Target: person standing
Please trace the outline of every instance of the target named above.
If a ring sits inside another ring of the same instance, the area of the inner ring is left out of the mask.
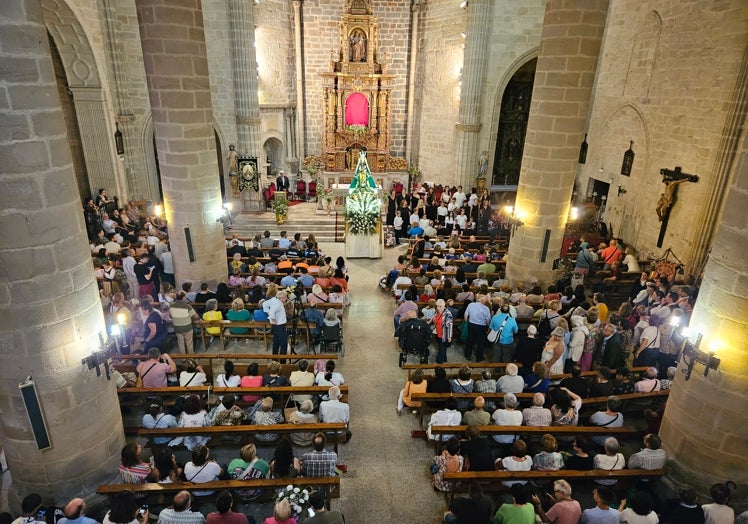
[[[465,321],[468,322],[468,332],[464,355],[466,360],[470,361],[472,357],[473,348],[476,347],[476,359],[478,363],[484,360],[483,348],[486,335],[486,329],[491,319],[491,313],[486,304],[487,300],[485,295],[479,295],[477,301],[467,306],[464,317]]]
[[[496,361],[507,363],[513,362],[515,345],[514,338],[518,331],[518,326],[515,320],[510,314],[510,306],[507,304],[503,304],[500,309],[493,317],[490,322],[489,329],[499,332],[496,341],[496,347],[498,351],[494,356]]]
[[[263,303],[263,309],[267,315],[272,326],[273,340],[272,353],[286,355],[288,343],[286,328],[287,319],[286,314],[285,305],[287,301],[287,293],[284,291],[279,291],[275,297],[270,298]],[[281,360],[280,363],[285,365],[285,360]]]
[[[276,179],[276,191],[288,191],[290,187],[290,182],[288,177],[282,169]]]

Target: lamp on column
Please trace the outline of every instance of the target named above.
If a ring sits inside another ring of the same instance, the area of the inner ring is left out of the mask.
[[[119,357],[120,343],[119,339],[122,335],[122,327],[118,324],[112,327],[112,334],[107,340],[102,332],[99,333],[99,347],[81,360],[82,364],[87,366],[88,370],[95,369],[97,376],[101,377],[101,371],[100,367],[103,366],[107,380],[111,379],[109,358],[116,356]]]
[[[511,236],[513,236],[516,229],[523,226],[524,223],[519,217],[515,206],[509,205],[504,206],[504,211],[506,215],[505,222],[509,227]]]
[[[686,382],[690,379],[695,363],[699,363],[704,365],[704,377],[707,377],[710,369],[716,371],[720,367],[721,360],[715,356],[716,353],[717,343],[713,342],[712,346],[708,352],[700,349],[699,347],[703,338],[702,333],[697,333],[695,342],[691,342],[689,329],[686,327],[681,330],[681,334],[684,339],[681,352],[683,361],[687,367],[684,371]],[[677,325],[672,327],[676,329]]]
[[[580,149],[579,154],[578,163],[583,164],[585,164],[588,150],[587,135],[587,133],[585,133],[584,138],[581,144],[580,145]]]
[[[120,157],[124,156],[125,151],[124,146],[123,135],[118,126],[118,122],[115,122],[116,129],[114,135],[115,142],[116,152]]]
[[[624,152],[623,160],[621,170],[621,174],[630,177],[635,154],[632,148],[634,142],[630,140],[630,145],[629,149]]]

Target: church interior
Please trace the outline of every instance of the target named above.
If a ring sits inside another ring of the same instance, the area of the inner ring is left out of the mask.
[[[177,285],[226,282],[225,209],[253,235],[266,229],[259,217],[269,215],[263,192],[283,170],[292,186],[324,192],[350,182],[360,153],[365,152],[374,182],[387,194],[397,183],[487,189],[493,213],[512,224],[505,275],[508,282],[553,283],[558,272],[554,264],[582,236],[591,242],[619,238],[643,260],[677,260],[677,279],[700,282],[689,328],[697,347],[721,361],[713,372],[698,362],[686,380],[682,360],[664,412],[660,434],[669,461],[663,483],[674,491],[688,483],[706,503],[711,485],[731,481],[737,486],[730,501],[736,515],[748,509],[748,345],[748,213],[748,150],[745,128],[748,105],[748,4],[741,0],[100,0],[16,0],[0,2],[0,259],[0,443],[6,460],[1,511],[20,514],[22,498],[31,492],[62,508],[73,496],[95,501],[97,487],[113,480],[126,438],[115,385],[80,363],[97,346],[106,322],[81,206],[103,188],[120,202],[162,204]],[[431,489],[424,466],[433,454],[391,410],[406,378],[391,347],[392,303],[376,287],[403,250],[386,249],[380,260],[348,260],[355,292],[346,319],[346,356],[341,369],[350,378],[352,439],[340,452],[356,474],[341,477],[341,496],[332,503],[351,522],[440,522],[445,500]],[[24,383],[33,384],[45,420],[31,421]],[[39,423],[55,444],[42,451]],[[344,254],[343,243],[323,244],[328,254]],[[240,191],[247,171],[257,176]],[[237,153],[239,169],[232,169],[231,149]]]

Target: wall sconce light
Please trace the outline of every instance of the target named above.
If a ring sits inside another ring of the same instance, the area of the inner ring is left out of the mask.
[[[588,152],[587,133],[585,133],[584,138],[581,144],[580,143],[580,148],[578,160],[578,163],[583,164],[587,163],[586,162],[587,152]]]
[[[153,206],[153,214],[156,216],[160,216],[162,213],[162,206],[159,204],[157,204]]]
[[[621,170],[621,174],[626,176],[630,176],[634,159],[635,158],[635,154],[632,148],[634,142],[630,140],[630,145],[629,149],[624,152],[623,160]]]
[[[701,333],[697,334],[696,341],[692,343],[689,338],[689,332],[686,327],[680,332],[684,338],[683,346],[681,351],[683,361],[686,365],[684,372],[686,382],[690,379],[695,363],[699,363],[704,365],[704,377],[707,377],[710,369],[716,371],[720,367],[721,360],[715,356],[718,343],[713,342],[708,352],[699,349],[703,336]]]
[[[460,8],[465,9],[467,8],[469,4],[468,0],[463,0],[460,4]]]
[[[509,226],[510,230],[510,235],[513,236],[516,229],[523,226],[524,222],[519,218],[516,207],[511,205],[506,205],[504,208],[506,215],[505,223]]]
[[[106,340],[103,332],[99,332],[99,347],[81,360],[82,364],[87,366],[88,370],[95,369],[97,376],[101,377],[101,366],[103,366],[107,380],[111,379],[109,363],[110,358],[115,357],[120,358],[120,344],[119,340],[122,336],[122,329],[119,324],[112,327],[112,335]]]
[[[123,157],[125,152],[124,146],[123,135],[118,126],[118,122],[115,122],[116,129],[114,133],[115,144],[116,152],[118,156]]]
[[[227,220],[230,225],[233,225],[233,221],[231,211],[233,208],[233,204],[230,202],[225,202],[219,212],[219,217],[215,220],[224,224],[225,228]]]
[[[626,194],[627,192],[627,191],[623,186],[619,184],[617,192],[619,198],[622,194]]]
[[[575,206],[576,207],[571,207],[570,212],[570,218],[572,221],[576,221],[579,217],[579,208]]]

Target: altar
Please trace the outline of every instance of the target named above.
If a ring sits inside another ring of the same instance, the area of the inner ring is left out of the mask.
[[[350,188],[350,184],[332,184],[331,187],[333,194],[335,204],[334,209],[336,211],[345,211],[346,201]],[[376,185],[376,194],[379,199],[382,200],[384,194],[383,189],[380,185]]]

